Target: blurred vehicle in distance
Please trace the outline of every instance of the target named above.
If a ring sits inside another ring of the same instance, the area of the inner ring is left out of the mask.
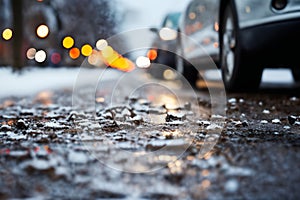
[[[168,66],[168,67],[175,68],[175,61],[176,45],[176,41],[178,26],[178,21],[181,14],[180,12],[173,12],[169,13],[165,16],[161,25],[159,28],[152,28],[151,31],[155,33],[155,37],[152,44],[152,48],[150,49],[149,50],[147,54],[150,59],[152,62]],[[162,70],[154,69],[150,67],[149,70],[150,74],[156,78],[164,78],[163,75],[164,70]]]
[[[300,45],[300,0],[246,0],[242,1],[238,0],[192,0],[185,9],[179,23],[179,30],[182,36],[177,38],[177,50],[181,56],[176,56],[176,68],[189,80],[191,84],[195,84],[198,77],[198,71],[209,69],[208,65],[212,59],[217,66],[221,69],[224,84],[227,91],[243,91],[257,89],[260,85],[262,74],[264,68],[291,68],[295,81],[300,81],[300,60],[297,56],[298,52],[293,49]],[[192,38],[197,44],[191,42],[186,38]]]

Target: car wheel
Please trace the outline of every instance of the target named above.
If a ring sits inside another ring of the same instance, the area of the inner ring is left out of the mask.
[[[176,50],[175,64],[177,72],[183,75],[191,85],[192,87],[196,87],[196,81],[197,83],[199,73],[197,69],[191,64],[184,59],[184,56],[181,44],[180,38],[178,37],[177,45]],[[183,56],[180,56],[181,55]]]
[[[298,68],[292,68],[291,70],[293,78],[295,82],[300,82],[300,69]]]
[[[245,59],[245,53],[242,52],[241,47],[242,42],[240,37],[237,19],[237,15],[235,11],[233,3],[230,3],[226,6],[224,14],[222,18],[222,23],[220,35],[221,36],[220,41],[220,55],[222,75],[225,87],[227,91],[238,91],[253,90],[258,88],[260,84],[261,80],[262,74],[263,69],[259,67],[256,63],[250,61],[250,59]]]

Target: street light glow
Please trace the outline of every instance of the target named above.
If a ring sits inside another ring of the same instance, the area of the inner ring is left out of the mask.
[[[40,24],[37,28],[36,32],[37,36],[41,38],[45,38],[47,37],[49,33],[49,29],[48,26],[47,26],[43,24],[41,26]]]
[[[2,32],[2,36],[4,40],[10,40],[12,37],[13,33],[11,29],[8,28],[6,29]]]

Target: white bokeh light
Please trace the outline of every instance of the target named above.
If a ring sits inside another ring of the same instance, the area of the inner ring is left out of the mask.
[[[144,56],[140,56],[136,59],[136,63],[137,67],[142,68],[146,68],[150,67],[151,63],[149,58]]]
[[[160,38],[163,40],[167,40],[165,41],[171,40],[175,40],[177,37],[177,31],[166,27],[162,28],[159,32]]]
[[[45,51],[44,50],[40,50],[36,52],[35,57],[36,62],[37,62],[41,63],[45,61],[47,56]]]
[[[38,37],[42,38],[46,38],[47,37],[49,33],[49,29],[48,26],[47,26],[43,24],[39,26],[38,27],[36,31]]]
[[[96,43],[96,48],[99,50],[103,50],[106,46],[107,48],[108,44],[106,40],[102,39],[98,40]]]

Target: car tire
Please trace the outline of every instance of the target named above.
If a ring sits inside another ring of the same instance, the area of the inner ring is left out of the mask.
[[[184,56],[181,44],[180,36],[179,38],[178,36],[176,50],[177,51],[175,59],[175,64],[177,72],[183,75],[186,80],[187,78],[188,83],[194,88],[196,87],[196,84],[199,77],[199,73],[197,69],[190,63],[184,59]]]
[[[292,68],[291,70],[293,78],[295,82],[300,82],[300,69],[298,68]]]
[[[221,18],[220,43],[220,60],[222,73],[222,77],[224,82],[225,88],[228,91],[245,91],[254,90],[258,88],[260,84],[262,75],[263,69],[258,66],[257,63],[252,62],[253,59],[245,59],[245,54],[242,50],[242,40],[238,26],[237,15],[234,4],[231,0],[225,7],[224,15]]]

